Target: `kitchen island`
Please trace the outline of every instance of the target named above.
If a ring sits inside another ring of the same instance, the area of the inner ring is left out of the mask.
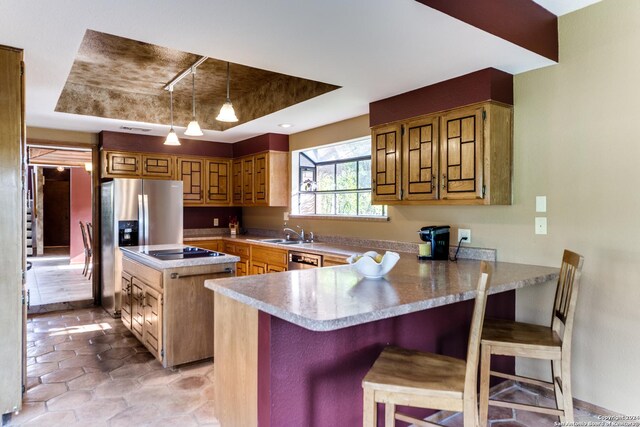
[[[464,358],[479,269],[479,261],[417,261],[415,255],[403,254],[396,267],[382,280],[364,279],[350,266],[329,267],[265,275],[206,281],[204,286],[216,292],[214,316],[215,332],[214,339],[215,413],[223,426],[262,426],[307,425],[311,426],[362,425],[362,379],[385,345],[390,344]],[[513,319],[515,315],[515,289],[556,280],[559,274],[556,268],[496,262],[487,309],[487,316]],[[499,360],[496,366],[506,372],[514,372],[513,361]]]
[[[205,279],[234,276],[238,257],[224,254],[217,256],[201,256],[193,251],[180,255],[188,246],[172,244],[131,247],[122,247],[122,305],[121,318],[124,324],[166,368],[211,357],[213,353],[213,334],[212,330],[214,301],[212,293],[206,290],[203,285]]]

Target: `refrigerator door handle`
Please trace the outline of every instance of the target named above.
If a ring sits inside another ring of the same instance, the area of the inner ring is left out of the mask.
[[[144,193],[143,197],[144,211],[144,239],[145,245],[149,245],[149,210],[148,195]]]
[[[138,194],[138,211],[139,233],[139,240],[138,244],[141,246],[146,245],[146,232],[145,227],[146,229],[145,213],[143,205],[143,194]]]

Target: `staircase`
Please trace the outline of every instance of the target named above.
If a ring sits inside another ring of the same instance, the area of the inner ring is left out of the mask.
[[[32,214],[33,200],[27,200],[26,223],[26,252],[27,256],[34,256],[33,243],[33,229]]]

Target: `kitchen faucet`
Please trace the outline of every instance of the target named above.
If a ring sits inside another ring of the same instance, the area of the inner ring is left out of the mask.
[[[305,239],[305,233],[303,228],[299,226],[295,226],[300,229],[300,233],[299,233],[294,230],[290,228],[285,226],[283,230],[285,233],[289,232],[294,234],[300,239],[298,240],[304,241]],[[288,234],[287,237],[287,241],[289,237],[289,235]]]

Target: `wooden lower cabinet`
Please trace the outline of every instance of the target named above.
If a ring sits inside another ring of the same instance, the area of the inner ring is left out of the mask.
[[[234,264],[230,263],[173,268],[159,271],[124,256],[122,279],[123,283],[122,306],[123,323],[166,368],[213,357],[213,333],[212,335],[214,292],[204,287],[204,280],[234,276]]]
[[[266,263],[258,261],[252,261],[251,263],[250,274],[252,275],[256,275],[265,274],[269,271],[267,271],[268,267]]]
[[[228,240],[224,242],[224,252],[233,255],[240,257],[240,262],[236,263],[236,276],[245,276],[254,273],[251,273],[250,259],[251,255],[251,248],[248,243],[240,242],[228,241]]]
[[[323,257],[323,262],[322,266],[325,267],[344,265],[348,264],[347,260],[346,262],[346,257],[342,256],[334,255],[326,255],[326,253]]]
[[[224,241],[220,239],[213,239],[209,240],[197,241],[189,242],[185,242],[184,244],[204,249],[220,252],[224,252],[225,250],[224,245]]]
[[[287,271],[288,261],[288,251],[276,248],[253,245],[251,249],[251,274],[264,274],[278,272]]]

